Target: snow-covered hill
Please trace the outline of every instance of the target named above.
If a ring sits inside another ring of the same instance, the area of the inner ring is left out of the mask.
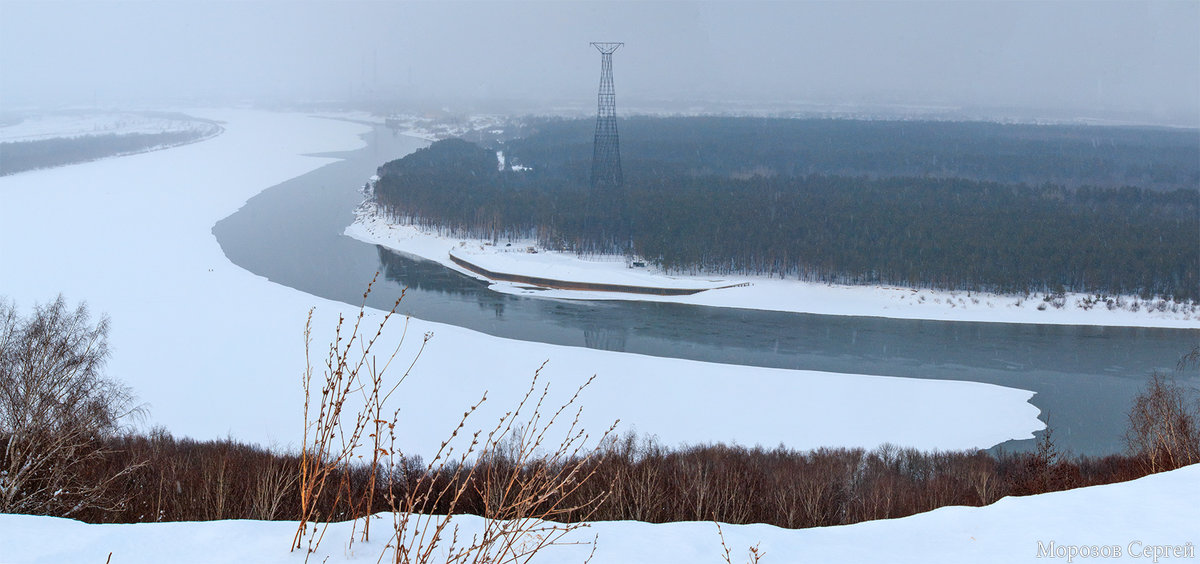
[[[900,519],[865,522],[846,526],[793,530],[764,525],[722,525],[725,540],[733,552],[734,562],[744,562],[745,549],[756,544],[765,555],[760,564],[811,563],[1013,564],[1025,562],[1194,562],[1200,535],[1200,464],[1128,482],[1025,497],[1008,497],[986,507],[948,507]],[[106,562],[127,564],[172,562],[176,564],[252,562],[262,564],[304,562],[304,553],[287,551],[297,525],[293,522],[227,521],[120,525],[89,525],[66,519],[0,514],[0,564]],[[598,523],[571,533],[564,541],[597,544],[592,564],[716,564],[724,561],[716,524],[705,522],[655,524],[628,521]],[[372,525],[373,542],[348,544],[353,523],[333,524],[310,561],[331,564],[379,562],[386,543],[381,536],[393,520],[385,514]],[[592,547],[587,544],[550,547],[533,559],[534,563],[585,562]],[[467,538],[482,525],[479,517],[467,516],[453,519]]]

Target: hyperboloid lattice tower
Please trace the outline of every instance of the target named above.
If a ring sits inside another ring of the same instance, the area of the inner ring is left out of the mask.
[[[590,44],[597,48],[602,55],[601,75],[598,96],[598,114],[595,133],[591,180],[592,188],[599,189],[621,187],[623,184],[615,106],[615,94],[612,69],[612,54],[624,43],[616,42],[594,42]]]

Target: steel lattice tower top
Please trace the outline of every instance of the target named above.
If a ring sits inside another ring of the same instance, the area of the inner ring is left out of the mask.
[[[612,54],[624,43],[616,42],[594,42],[590,44],[597,48],[602,56],[601,75],[598,96],[598,114],[595,133],[591,181],[593,189],[617,187],[623,186],[623,176],[621,167],[615,105],[615,94],[612,70]]]

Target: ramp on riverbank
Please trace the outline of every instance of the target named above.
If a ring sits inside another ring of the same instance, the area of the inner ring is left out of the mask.
[[[527,284],[539,287],[567,290],[615,292],[668,296],[692,295],[706,290],[748,285],[744,283],[709,287],[662,287],[565,280],[511,273],[499,272],[485,268],[456,255],[451,250],[449,259],[457,265],[474,273],[493,280]]]

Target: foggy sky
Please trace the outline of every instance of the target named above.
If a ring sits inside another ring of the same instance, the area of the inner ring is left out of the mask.
[[[869,2],[664,2],[265,2],[159,0],[117,3],[0,0],[0,109],[33,106],[266,102],[285,103],[387,96],[404,99],[505,100],[594,103],[600,60],[588,41],[622,41],[627,44],[613,56],[619,108],[631,102],[719,100],[832,104],[896,104],[960,107],[1050,108],[1078,112],[1118,112],[1154,122],[1200,126],[1200,2]]]

